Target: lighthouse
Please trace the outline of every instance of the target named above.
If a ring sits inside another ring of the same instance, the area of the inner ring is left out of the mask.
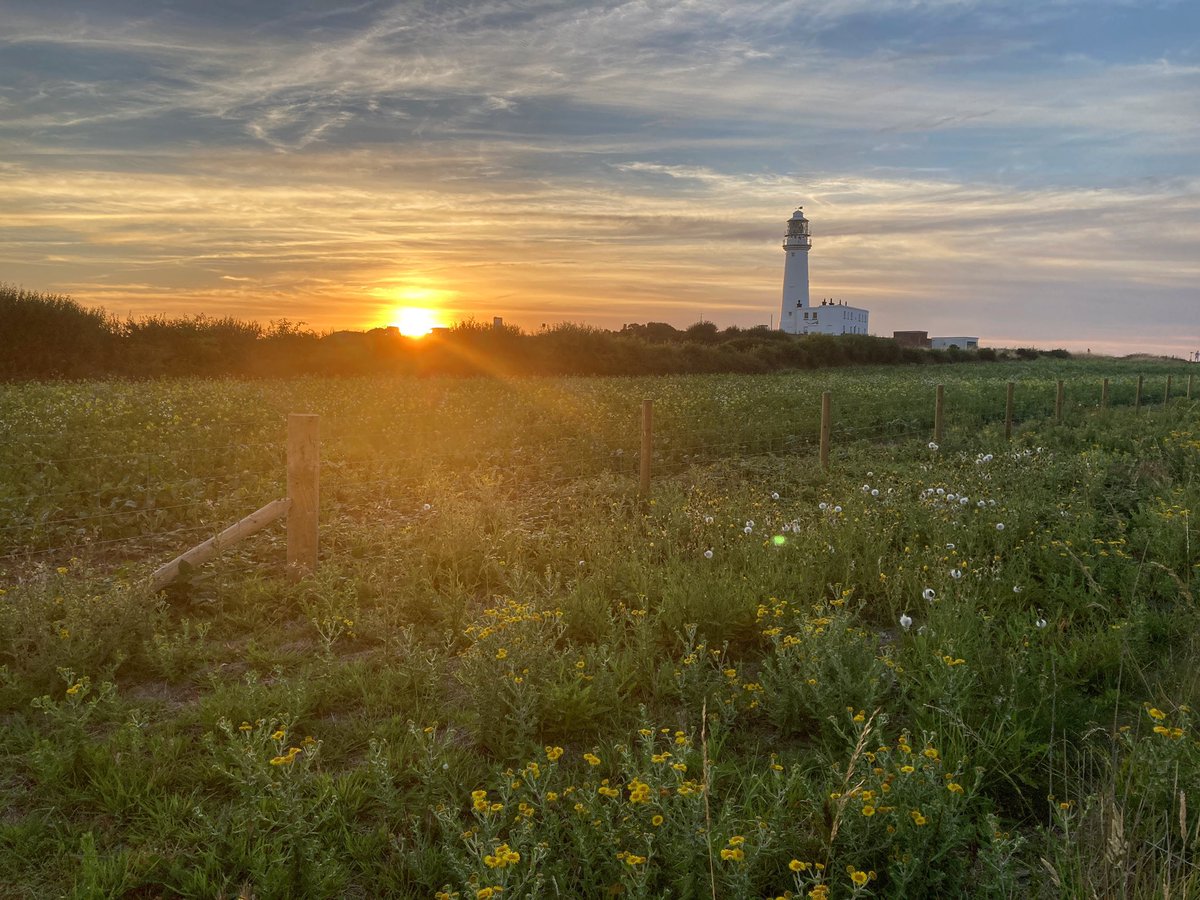
[[[808,258],[811,247],[810,225],[801,208],[796,209],[788,221],[782,246],[785,253],[784,280],[779,330],[797,334],[817,333],[834,335],[854,333],[866,334],[869,312],[865,309],[850,306],[831,300],[824,300],[817,306],[810,305]]]

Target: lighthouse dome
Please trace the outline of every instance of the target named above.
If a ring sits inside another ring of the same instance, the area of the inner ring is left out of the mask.
[[[804,220],[805,218],[801,208],[797,208],[791,217],[792,220]]]

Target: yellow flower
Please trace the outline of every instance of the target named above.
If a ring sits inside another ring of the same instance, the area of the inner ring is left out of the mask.
[[[601,761],[599,757],[592,753],[588,752],[583,755],[584,760],[594,767],[600,765]]]
[[[271,735],[271,739],[275,741],[281,741],[285,739],[286,733],[284,729],[278,729]]]
[[[502,660],[506,658],[508,654],[507,649],[502,647],[497,650],[495,656],[496,660]]]
[[[554,746],[547,746],[545,749],[545,755],[549,761],[556,761],[563,755],[564,751],[562,747]]]
[[[867,805],[862,808],[862,815],[865,817],[870,817],[874,816],[876,812],[876,807],[869,805]]]
[[[498,885],[494,886],[484,887],[476,890],[476,900],[489,900],[502,892],[502,887]]]
[[[1148,713],[1154,720],[1161,720],[1166,718],[1166,714],[1162,711],[1155,707],[1148,708]]]
[[[728,843],[731,846],[739,846],[743,845],[745,841],[745,837],[740,835],[736,835],[729,838]]]
[[[651,823],[653,827],[658,827],[662,825],[664,821],[664,817],[661,815],[654,815],[651,819]]]
[[[855,885],[860,887],[865,885],[868,880],[868,872],[852,869],[850,873],[850,878]]]
[[[928,820],[919,810],[910,810],[910,815],[915,825],[920,826],[927,824]]]
[[[899,771],[905,774],[910,774],[915,771],[914,767],[910,765],[905,765],[900,767]]]
[[[948,792],[961,794],[965,791],[962,785],[954,782],[952,782],[947,785]]]
[[[797,859],[792,859],[788,865],[789,869],[793,872],[800,872],[805,871],[810,867],[809,863],[801,861]]]
[[[722,860],[742,861],[744,858],[744,851],[739,847],[733,847],[731,848],[723,848],[720,852],[720,856]]]
[[[923,752],[923,755],[932,760],[937,760],[939,756],[939,752],[935,748],[931,747],[927,747]]]

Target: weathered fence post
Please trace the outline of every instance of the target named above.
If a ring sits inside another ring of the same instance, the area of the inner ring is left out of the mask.
[[[1101,394],[1100,407],[1105,410],[1108,407],[1109,399],[1109,379],[1104,377],[1103,381]]]
[[[1057,380],[1057,386],[1055,408],[1055,416],[1057,424],[1061,424],[1063,420],[1064,396],[1064,384],[1063,380]]]
[[[1005,415],[1005,440],[1011,440],[1013,426],[1014,408],[1014,394],[1015,384],[1011,381],[1007,383]]]
[[[820,437],[820,463],[822,470],[828,471],[829,466],[829,457],[831,433],[831,391],[824,391],[822,395]]]
[[[287,465],[287,488],[290,505],[287,522],[287,563],[289,579],[295,581],[316,571],[318,552],[319,476],[319,416],[309,414],[289,414],[288,421]]]
[[[1166,377],[1166,382],[1164,392],[1164,406],[1168,405],[1170,399],[1172,384],[1172,375],[1168,374]]]
[[[642,404],[641,435],[641,445],[639,461],[639,491],[644,496],[649,494],[651,477],[651,461],[653,445],[653,399],[643,399]]]
[[[1141,408],[1144,376],[1139,375],[1137,380],[1135,398],[1135,412],[1140,412]]]
[[[944,421],[944,384],[937,384],[935,392],[934,428],[933,441],[939,444],[943,441]]]

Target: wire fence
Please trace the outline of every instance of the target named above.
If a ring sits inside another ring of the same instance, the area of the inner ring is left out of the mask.
[[[115,564],[176,551],[182,539],[213,535],[248,512],[286,494],[287,441],[282,421],[240,418],[207,424],[183,444],[159,428],[149,437],[132,422],[68,434],[46,430],[16,433],[11,422],[4,427],[0,458],[5,474],[0,484],[0,572],[16,572],[76,556]],[[362,520],[382,508],[419,510],[432,485],[463,492],[506,487],[549,496],[567,484],[607,478],[632,486],[638,479],[641,454],[637,405],[630,401],[624,415],[603,410],[596,419],[569,407],[494,411],[501,427],[479,428],[478,440],[447,390],[419,402],[368,416],[332,414],[321,419],[321,516],[324,524]],[[821,445],[821,396],[808,392],[766,409],[745,409],[746,400],[702,407],[659,403],[655,410],[651,468],[656,478],[684,476],[697,466],[775,456],[816,456]],[[961,440],[1000,424],[1015,428],[1057,417],[1069,423],[1104,406],[1146,408],[1192,397],[1192,378],[1175,385],[1125,377],[1068,385],[1059,411],[1060,384],[1039,382],[1018,385],[1009,406],[1005,381],[945,386],[945,421],[950,440]],[[931,440],[935,429],[934,384],[923,395],[886,389],[833,400],[829,434],[833,445]]]

